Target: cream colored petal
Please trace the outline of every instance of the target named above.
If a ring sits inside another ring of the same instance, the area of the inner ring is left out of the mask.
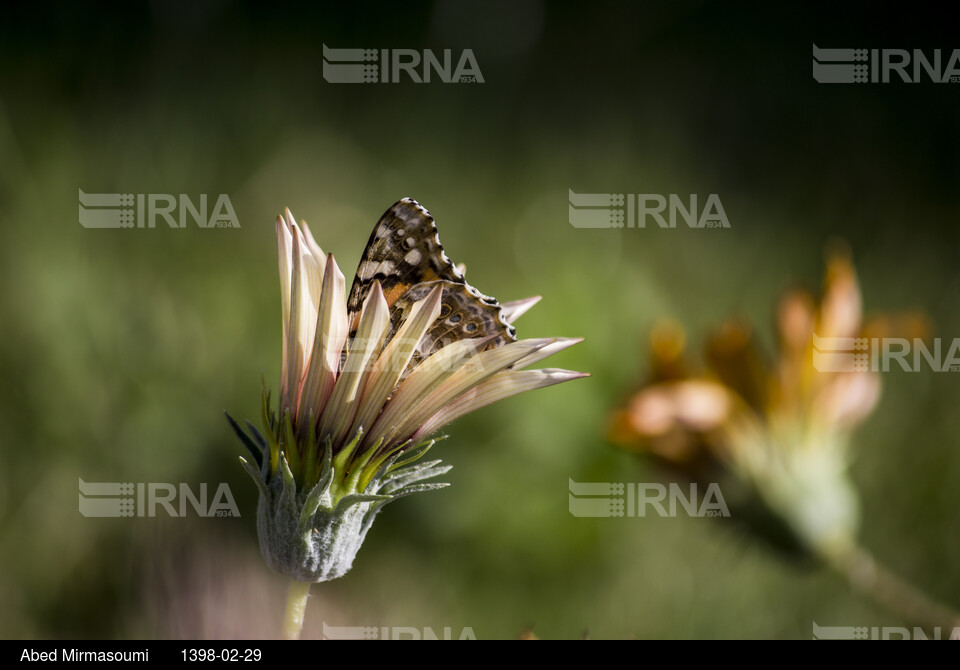
[[[722,385],[706,381],[695,381],[679,382],[674,389],[675,412],[677,417],[685,426],[695,430],[705,431],[717,427],[729,417],[735,404],[731,392]]]
[[[498,401],[520,393],[556,384],[575,379],[590,376],[590,374],[565,370],[545,368],[527,371],[504,371],[481,383],[449,403],[424,422],[416,431],[412,437],[414,441],[427,437],[446,425],[466,414]]]
[[[532,353],[554,342],[554,338],[523,340],[485,351],[472,358],[426,397],[421,400],[413,413],[407,416],[402,423],[389,427],[389,432],[385,433],[384,444],[388,446],[401,442],[417,431],[420,426],[449,403],[465,392]]]
[[[307,354],[301,340],[303,328],[302,326],[303,314],[301,295],[303,289],[299,235],[291,233],[289,316],[289,323],[286,329],[286,341],[283,348],[285,353],[285,376],[281,385],[281,413],[288,411],[295,415],[298,403],[300,382]]]
[[[315,327],[316,331],[307,374],[303,382],[300,416],[306,411],[312,410],[314,418],[321,415],[333,388],[339,368],[342,350],[348,333],[345,288],[345,278],[336,263],[333,254],[327,256],[320,302]],[[306,429],[300,425],[301,431]]]
[[[817,333],[820,337],[856,337],[860,330],[862,313],[861,294],[855,271],[847,253],[836,253],[828,260],[823,299],[820,308],[820,317]]]
[[[679,382],[670,382],[654,385],[639,392],[632,397],[627,408],[631,428],[639,435],[649,437],[661,435],[676,428],[702,432],[719,428],[730,416],[735,404],[730,392],[723,385],[703,380],[691,380]]]
[[[442,287],[437,285],[427,297],[414,304],[409,315],[400,326],[396,334],[390,341],[375,362],[364,388],[359,410],[349,433],[353,435],[361,428],[368,431],[376,419],[388,397],[392,393],[424,335],[439,315],[441,307]]]
[[[282,350],[280,396],[282,402],[289,398],[288,385],[290,358],[288,341],[290,325],[291,277],[292,236],[282,216],[278,216],[276,220],[276,231],[278,251],[278,261],[281,291],[282,321]]]
[[[667,392],[662,386],[658,385],[642,391],[638,393],[631,399],[626,412],[629,427],[634,433],[647,437],[665,434],[674,427],[676,422],[672,394]]]
[[[316,288],[318,292],[322,284],[323,274],[326,263],[326,255],[315,241],[305,221],[302,221],[298,226],[289,208],[285,208],[284,215],[284,219],[289,230],[294,234],[299,233],[300,238],[301,253],[307,254],[313,259],[317,272]],[[315,304],[320,300],[318,295]]]
[[[777,312],[777,326],[781,352],[776,365],[776,374],[775,395],[772,399],[771,407],[775,407],[781,412],[794,413],[804,411],[808,390],[816,381],[817,371],[812,368],[811,361],[813,356],[812,341],[814,336],[818,334],[816,306],[813,298],[808,292],[801,290],[793,290],[784,295],[779,302]]]
[[[828,428],[851,429],[863,421],[875,409],[881,394],[880,375],[869,372],[849,372],[835,375],[815,396],[811,410],[811,416],[814,421],[822,422]]]
[[[806,352],[810,345],[811,334],[816,331],[816,317],[813,297],[806,291],[796,289],[786,293],[779,301],[777,308],[776,322],[781,345],[785,349],[790,352]],[[816,333],[821,336],[827,336],[823,333]]]
[[[573,345],[583,341],[583,338],[555,338],[555,341],[547,345],[523,358],[513,365],[511,369],[518,370],[523,369],[563,350],[568,348]]]
[[[318,260],[309,249],[298,226],[289,222],[292,216],[286,209],[287,221],[293,243],[292,251],[291,290],[291,329],[288,334],[289,360],[292,364],[287,373],[288,407],[292,408],[294,419],[298,415],[302,397],[302,391],[315,338],[323,272]]]
[[[301,322],[302,329],[301,334],[302,340],[307,346],[308,353],[313,342],[316,329],[316,317],[319,307],[322,292],[325,258],[314,255],[306,241],[301,230],[295,224],[292,231],[299,243],[298,247],[300,254],[300,266],[302,274],[300,298],[303,318]]]
[[[319,436],[331,435],[333,444],[337,445],[352,436],[346,434],[353,423],[360,403],[360,396],[370,372],[374,360],[381,349],[390,325],[389,308],[383,294],[380,282],[375,280],[362,307],[358,329],[352,341],[348,343],[348,352],[343,369],[335,384],[334,390],[321,418]]]
[[[512,324],[521,316],[542,299],[542,296],[534,296],[525,299],[507,302],[501,305],[503,318],[507,323]]]
[[[403,381],[384,407],[380,415],[369,432],[371,444],[382,436],[390,436],[392,432],[391,427],[402,425],[417,409],[441,384],[457,372],[471,358],[476,356],[496,335],[486,338],[477,338],[457,341],[441,348],[418,365]]]
[[[307,246],[315,257],[319,259],[319,263],[323,268],[326,263],[326,255],[316,242],[306,222],[307,221],[301,221],[300,226],[306,242]]]

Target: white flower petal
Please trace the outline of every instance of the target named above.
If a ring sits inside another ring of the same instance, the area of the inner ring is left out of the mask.
[[[298,417],[304,416],[304,412],[312,410],[315,418],[320,416],[333,388],[339,368],[341,355],[348,332],[345,290],[345,279],[331,253],[327,256],[323,285],[316,320],[314,341],[307,373],[304,380]]]
[[[323,267],[326,263],[326,255],[316,242],[305,220],[300,222],[300,227],[307,245],[313,255],[318,259],[318,263]]]
[[[323,272],[318,260],[309,249],[299,228],[295,224],[289,225],[290,214],[287,209],[288,224],[292,239],[291,266],[290,318],[287,339],[287,361],[285,409],[292,409],[294,416],[298,414],[302,396],[302,389],[315,338]]]
[[[392,393],[424,335],[439,315],[441,307],[442,287],[437,285],[427,297],[414,304],[410,313],[376,361],[367,381],[358,413],[351,430],[349,434],[354,434],[361,427],[367,430],[375,421],[388,397]]]
[[[573,345],[583,341],[583,338],[555,338],[555,341],[534,352],[523,358],[513,365],[511,369],[520,370],[540,361]]]
[[[280,397],[282,404],[286,404],[289,399],[288,383],[290,360],[289,343],[291,291],[291,276],[292,236],[282,216],[278,216],[276,222],[276,229],[278,252],[278,260],[281,289],[282,323],[282,345]]]
[[[368,434],[370,444],[384,435],[389,438],[392,434],[392,427],[402,425],[439,386],[463,367],[467,360],[476,356],[496,335],[485,338],[476,338],[456,341],[439,349],[418,365],[403,381],[389,400]]]
[[[286,353],[286,361],[284,367],[286,374],[283,386],[284,391],[281,398],[281,412],[290,411],[295,414],[298,403],[300,383],[302,378],[309,344],[303,342],[304,301],[300,295],[306,290],[304,286],[299,237],[295,228],[291,232],[290,273],[291,271],[289,306],[289,325],[287,329],[287,339],[284,349]]]
[[[541,300],[543,296],[534,296],[532,297],[515,301],[507,302],[501,305],[503,319],[510,325]]]
[[[375,280],[361,310],[358,329],[352,341],[348,343],[349,350],[342,371],[335,384],[334,390],[321,418],[318,435],[331,435],[333,444],[339,444],[349,437],[347,433],[352,424],[361,400],[361,394],[372,367],[372,362],[380,351],[390,325],[389,309],[383,294],[380,282]]]
[[[321,298],[325,259],[316,257],[310,249],[299,227],[293,225],[292,232],[298,243],[294,250],[299,252],[299,265],[301,273],[301,280],[299,293],[301,314],[300,327],[300,340],[304,347],[308,357],[316,334],[316,318]]]
[[[537,350],[554,342],[554,338],[522,340],[483,352],[472,358],[426,397],[419,402],[412,414],[408,415],[401,424],[389,427],[389,432],[385,434],[384,445],[389,446],[404,440],[414,433],[423,423],[446,405],[465,392]]]
[[[449,403],[423,423],[411,437],[414,442],[431,434],[460,417],[488,405],[519,393],[552,385],[579,378],[591,376],[589,374],[559,369],[544,368],[536,370],[522,371],[506,370],[479,384]]]

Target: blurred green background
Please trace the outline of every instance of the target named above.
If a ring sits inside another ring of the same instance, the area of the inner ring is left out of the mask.
[[[798,281],[818,288],[826,243],[846,239],[859,272],[867,311],[923,310],[942,338],[960,337],[960,198],[960,86],[948,84],[822,85],[811,78],[811,46],[950,50],[960,45],[919,7],[873,31],[860,10],[727,7],[698,1],[650,7],[502,0],[357,7],[213,2],[5,4],[0,11],[0,619],[2,638],[275,637],[287,587],[258,556],[255,489],[236,459],[243,451],[222,416],[257,419],[261,374],[274,389],[279,375],[281,324],[273,218],[288,205],[350,276],[377,217],[399,197],[414,196],[435,215],[446,250],[482,291],[506,301],[540,293],[545,299],[518,323],[520,337],[569,336],[587,340],[548,362],[594,376],[510,400],[454,423],[436,453],[452,466],[449,488],[391,504],[378,519],[349,576],[313,589],[304,637],[320,637],[321,625],[472,629],[478,638],[515,637],[530,628],[543,638],[810,638],[812,625],[892,626],[909,624],[851,595],[842,580],[825,571],[791,564],[727,522],[712,518],[576,519],[567,509],[567,481],[667,482],[662,471],[605,443],[607,412],[644,378],[648,329],[663,316],[683,323],[694,348],[709,329],[733,313],[752,320],[769,346],[773,305],[782,290]],[[947,372],[886,373],[881,406],[856,434],[852,474],[863,499],[863,542],[893,569],[947,603],[960,607],[960,379]],[[585,230],[568,224],[568,191],[720,195],[731,229]],[[83,518],[77,508],[77,481],[228,483],[242,512],[240,518]],[[321,77],[322,46],[474,50],[484,84],[328,84]],[[92,193],[229,194],[240,229],[85,229],[78,224],[77,189]]]

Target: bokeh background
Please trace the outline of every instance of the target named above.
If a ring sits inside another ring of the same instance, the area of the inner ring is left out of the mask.
[[[772,346],[772,309],[781,290],[798,282],[819,287],[825,246],[838,237],[852,249],[868,311],[922,310],[943,339],[960,337],[960,183],[960,84],[822,85],[811,78],[811,46],[951,50],[960,46],[928,10],[913,7],[882,23],[879,9],[729,7],[707,2],[669,2],[656,7],[504,0],[497,2],[417,2],[391,6],[188,2],[97,4],[4,3],[0,19],[0,636],[8,638],[272,637],[278,630],[286,586],[258,555],[254,488],[236,459],[243,451],[222,416],[257,419],[261,376],[274,388],[279,375],[281,327],[273,218],[288,205],[350,274],[378,216],[399,197],[414,196],[434,213],[449,256],[468,265],[470,283],[504,301],[541,293],[544,300],[518,323],[521,337],[578,336],[587,340],[549,362],[594,376],[489,407],[454,424],[436,453],[453,466],[447,489],[399,501],[381,513],[349,576],[313,589],[304,637],[318,637],[326,624],[472,630],[478,638],[515,637],[530,629],[542,638],[810,638],[812,624],[897,626],[909,623],[852,595],[840,577],[787,560],[730,524],[712,518],[577,519],[567,510],[568,481],[670,482],[664,471],[605,442],[607,415],[646,375],[646,338],[655,321],[668,316],[684,324],[693,347],[724,317],[742,314]],[[923,371],[887,373],[880,408],[856,433],[852,474],[863,500],[863,542],[893,569],[947,603],[960,607],[960,376]],[[719,194],[732,227],[712,230],[584,230],[568,224],[568,192]],[[229,194],[240,229],[87,230],[78,224],[77,192]],[[77,508],[77,480],[229,484],[241,512],[240,518],[83,518]],[[484,84],[328,84],[321,77],[322,46],[474,50]]]

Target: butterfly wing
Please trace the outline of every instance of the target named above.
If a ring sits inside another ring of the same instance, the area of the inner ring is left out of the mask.
[[[516,340],[516,329],[505,321],[502,308],[496,299],[482,294],[467,283],[463,275],[446,255],[440,242],[435,221],[428,211],[413,199],[404,198],[389,208],[380,219],[373,231],[360,261],[348,299],[348,309],[352,335],[358,326],[360,310],[374,280],[379,280],[391,313],[391,334],[395,331],[414,303],[424,298],[438,282],[443,286],[441,314],[424,337],[414,361],[457,339],[494,336],[486,349]]]
[[[414,362],[457,340],[488,337],[493,336],[483,349],[497,347],[516,339],[514,327],[502,321],[502,309],[496,299],[471,292],[472,287],[465,283],[456,283],[442,280],[417,284],[399,298],[391,311],[392,328],[398,327],[417,301],[424,299],[437,284],[442,285],[441,310],[437,319],[424,336],[418,348],[419,356],[414,355]]]
[[[456,269],[444,252],[439,240],[434,218],[418,203],[408,197],[392,205],[382,216],[375,227],[360,260],[348,300],[348,313],[354,325],[372,282],[379,279],[389,308],[414,285],[436,280],[445,280],[455,283],[465,283],[462,275]]]

